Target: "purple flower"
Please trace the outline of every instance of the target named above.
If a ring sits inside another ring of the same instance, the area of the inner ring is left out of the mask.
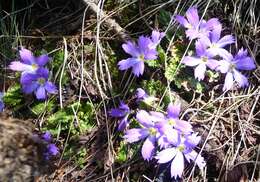
[[[42,135],[42,139],[47,142],[51,142],[52,138],[52,136],[50,132],[48,131],[47,131]]]
[[[143,127],[141,128],[135,128],[127,130],[124,137],[125,138],[127,142],[131,143],[136,142],[140,140],[145,139],[144,143],[142,147],[142,152],[141,150],[142,155],[145,160],[149,160],[152,158],[155,151],[156,138],[158,137],[158,130],[155,125],[150,115],[150,114],[143,110],[142,110],[137,113],[136,118],[138,121]]]
[[[137,102],[143,101],[141,102],[143,102],[147,105],[152,105],[155,100],[156,100],[158,99],[152,96],[149,96],[142,88],[138,88],[136,91]]]
[[[27,73],[22,75],[20,81],[22,85],[22,89],[24,93],[28,94],[34,92],[36,96],[37,99],[46,99],[47,95],[47,93],[55,94],[57,91],[56,86],[52,83],[48,81],[48,75],[49,73],[47,69],[43,68],[39,68],[36,72],[35,74],[31,73]]]
[[[171,161],[171,177],[178,178],[176,177],[181,177],[184,169],[184,159],[185,157],[188,162],[193,161],[198,165],[201,170],[205,165],[205,162],[203,157],[196,152],[196,151],[192,149],[199,143],[201,137],[197,137],[197,134],[191,134],[190,136],[185,138],[183,136],[181,139],[181,143],[176,146],[171,147],[163,150],[159,152],[155,158],[158,159],[158,163],[166,163]]]
[[[53,157],[57,155],[58,155],[59,151],[59,149],[55,144],[51,143],[49,144],[48,144],[43,155],[44,155],[45,160],[49,160]]]
[[[150,48],[155,49],[156,49],[157,45],[159,45],[162,39],[165,35],[165,33],[164,32],[160,32],[156,30],[153,30],[152,33],[151,37],[152,43],[150,46]]]
[[[24,48],[22,48],[19,52],[21,60],[22,61],[13,61],[9,66],[9,68],[15,71],[20,71],[24,73],[35,73],[36,71],[39,67],[43,67],[49,60],[50,58],[45,54],[38,57],[34,57],[31,51]]]
[[[136,92],[136,96],[139,101],[142,100],[143,100],[149,97],[149,95],[141,88],[137,88]]]
[[[222,26],[220,25],[218,26],[217,26],[210,32],[209,36],[205,36],[201,38],[201,41],[208,47],[207,50],[208,54],[212,54],[210,55],[215,56],[217,55],[223,58],[227,58],[229,56],[229,52],[225,49],[223,48],[227,45],[229,45],[235,42],[235,40],[233,36],[231,35],[227,35],[221,38],[220,35],[221,37]]]
[[[158,122],[157,126],[161,134],[160,138],[158,142],[162,149],[167,147],[169,143],[176,145],[180,142],[180,134],[189,135],[192,131],[193,133],[192,126],[192,125],[186,121],[182,120],[179,119],[179,114],[181,109],[180,104],[174,104],[174,106],[171,102],[168,106],[167,111],[167,116],[165,116],[161,113],[155,112],[151,112],[151,116],[152,115],[154,120]]]
[[[2,99],[3,99],[4,94],[1,92],[0,93],[0,112],[2,112],[4,108],[4,103]]]
[[[52,144],[52,143],[48,145],[47,148],[49,154],[53,156],[56,156],[59,152],[59,151],[58,147],[54,144]]]
[[[196,7],[192,7],[187,10],[186,14],[187,20],[185,17],[178,15],[176,16],[176,20],[183,26],[186,28],[186,36],[189,37],[190,40],[197,38],[203,37],[204,36],[208,36],[210,32],[214,27],[219,25],[220,23],[217,18],[213,18],[207,21],[203,20],[200,21],[200,20],[197,9]]]
[[[234,82],[236,82],[237,83],[239,87],[243,87],[248,86],[248,81],[247,77],[240,73],[238,70],[252,70],[256,68],[254,61],[251,57],[248,56],[248,52],[242,48],[241,48],[235,56],[234,58],[230,53],[230,56],[227,57],[227,59],[221,60],[218,67],[217,68],[221,73],[225,73],[226,74],[225,81],[223,89],[223,91],[230,90],[233,86]]]
[[[120,104],[118,108],[114,108],[110,110],[110,116],[115,117],[122,118],[119,124],[118,129],[120,131],[124,130],[128,125],[129,124],[128,117],[129,113],[130,115],[130,109],[127,104],[123,103],[125,102],[120,101]]]
[[[144,70],[144,62],[148,60],[153,60],[157,58],[157,54],[156,47],[159,43],[161,39],[164,35],[163,34],[156,31],[153,31],[152,36],[151,38],[143,36],[140,36],[138,40],[137,45],[133,42],[129,41],[126,43],[122,45],[122,47],[126,53],[127,53],[133,57],[126,59],[122,60],[118,63],[120,71],[121,70],[126,70],[132,67],[132,71],[134,75],[138,77],[143,74]]]
[[[199,80],[203,80],[205,76],[206,69],[207,67],[213,70],[218,66],[218,62],[217,60],[213,58],[213,56],[206,51],[206,47],[204,43],[201,39],[200,39],[196,41],[196,52],[197,56],[195,57],[189,56],[185,56],[182,62],[184,64],[188,66],[196,67],[194,71],[195,78],[196,78]]]

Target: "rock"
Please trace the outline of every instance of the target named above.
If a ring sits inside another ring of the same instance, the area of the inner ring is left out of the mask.
[[[42,144],[36,140],[32,132],[33,127],[31,122],[29,120],[28,122],[21,120],[9,118],[6,118],[0,115],[0,181],[6,182],[7,181],[23,182],[24,181],[35,181],[38,176],[40,175],[44,165],[42,165],[43,161],[41,154]]]

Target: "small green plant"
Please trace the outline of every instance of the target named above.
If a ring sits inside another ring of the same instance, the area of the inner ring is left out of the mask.
[[[125,142],[121,141],[119,146],[118,149],[116,157],[116,162],[121,163],[123,163],[127,161],[128,151],[128,149]]]
[[[19,84],[15,84],[11,86],[10,86],[7,91],[4,95],[3,100],[6,106],[7,106],[13,109],[14,110],[16,110],[23,106],[24,102],[23,95],[21,93],[21,88]]]
[[[55,102],[53,98],[52,100],[48,100],[47,102],[43,102],[37,101],[31,106],[31,110],[33,113],[34,114],[38,116],[43,113],[46,112],[46,113],[50,113],[54,110],[55,106]]]
[[[59,110],[47,118],[47,122],[45,128],[47,130],[51,131],[52,133],[57,135],[61,133],[66,133],[70,132],[73,135],[77,135],[84,132],[89,131],[93,128],[95,124],[94,121],[94,106],[90,103],[89,102],[81,104],[77,102],[76,102],[60,110]],[[78,111],[76,112],[77,107]]]

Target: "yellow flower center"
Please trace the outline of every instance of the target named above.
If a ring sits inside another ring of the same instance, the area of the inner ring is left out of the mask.
[[[208,60],[208,58],[206,57],[202,57],[201,60],[206,63]]]
[[[139,58],[141,61],[145,61],[144,56],[144,54],[141,54],[139,57]]]
[[[232,63],[230,65],[230,69],[232,69],[232,70],[236,68],[236,65]]]
[[[171,119],[168,120],[168,124],[172,126],[175,126],[176,125],[176,121],[175,120],[171,118]]]
[[[38,66],[37,64],[33,64],[31,65],[33,70],[35,70],[39,67]]]
[[[210,47],[213,48],[217,48],[218,47],[217,44],[213,43],[212,44]]]
[[[149,127],[149,134],[152,135],[156,135],[157,132],[156,129],[151,127],[150,129]]]
[[[183,144],[177,147],[177,149],[181,152],[183,152],[185,150],[185,146]]]
[[[45,83],[45,79],[41,77],[42,78],[38,78],[38,82],[41,86],[42,85]]]
[[[188,29],[192,29],[194,27],[190,24],[188,24],[187,27]]]

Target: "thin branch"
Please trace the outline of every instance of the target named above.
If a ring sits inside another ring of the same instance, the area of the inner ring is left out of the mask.
[[[128,39],[130,39],[130,37],[127,33],[126,30],[121,27],[116,21],[105,14],[97,5],[93,0],[83,0],[83,1],[91,10],[95,12],[95,14],[99,13],[99,16],[102,21],[100,22],[104,22],[104,25],[108,28],[113,30],[119,37],[121,39],[124,41]]]

